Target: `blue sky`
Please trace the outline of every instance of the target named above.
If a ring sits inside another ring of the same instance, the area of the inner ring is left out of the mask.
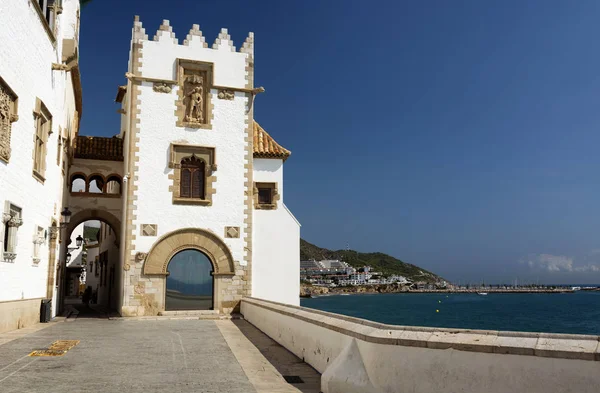
[[[538,281],[549,283],[600,283],[599,143],[600,37],[600,2],[594,1],[310,1],[209,1],[93,0],[82,12],[81,52],[84,104],[81,134],[109,136],[118,133],[117,106],[113,103],[117,86],[124,83],[133,15],[139,15],[150,38],[164,19],[169,19],[180,42],[195,22],[211,44],[225,26],[238,48],[250,31],[255,32],[255,84],[267,88],[256,100],[255,117],[292,155],[285,165],[285,201],[302,224],[302,238],[331,249],[350,247],[362,251],[382,251],[460,282]]]

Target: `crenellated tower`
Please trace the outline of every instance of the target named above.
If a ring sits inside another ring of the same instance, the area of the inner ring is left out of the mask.
[[[151,315],[170,308],[164,293],[166,279],[169,291],[168,266],[176,250],[193,249],[202,252],[212,262],[213,308],[226,314],[236,308],[241,297],[252,295],[253,221],[255,185],[253,179],[253,144],[255,129],[252,106],[255,94],[261,90],[254,90],[254,36],[251,32],[238,50],[227,30],[223,28],[210,48],[198,24],[193,25],[181,45],[168,20],[164,20],[151,40],[137,16],[134,21],[126,86],[121,87],[119,99],[122,105],[122,135],[124,139],[125,175],[122,242],[124,295],[121,310],[124,315]]]

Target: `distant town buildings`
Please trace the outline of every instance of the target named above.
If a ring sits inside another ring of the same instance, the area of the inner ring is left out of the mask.
[[[302,280],[309,282],[315,285],[332,286],[347,286],[366,285],[389,284],[399,283],[400,284],[410,284],[409,280],[402,276],[398,275],[385,276],[381,273],[377,272],[372,272],[370,266],[364,266],[358,269],[354,268],[344,261],[336,260],[324,260],[320,261],[310,260],[300,262],[300,276]]]

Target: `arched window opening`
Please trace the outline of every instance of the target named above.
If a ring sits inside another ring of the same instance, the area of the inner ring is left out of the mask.
[[[182,159],[181,164],[180,198],[205,199],[205,162],[194,155]]]
[[[165,310],[192,310],[213,309],[213,267],[209,258],[203,253],[199,251],[191,249],[187,249],[176,254],[170,261],[168,265],[168,274],[166,282]]]
[[[103,193],[104,185],[104,179],[102,176],[98,175],[94,175],[90,177],[90,178],[88,186],[88,192],[91,193]]]
[[[80,174],[73,174],[71,178],[70,188],[70,192],[85,192],[86,190],[86,179],[84,175]]]
[[[107,179],[106,186],[106,193],[109,194],[114,194],[118,195],[121,194],[121,180],[119,177],[115,176],[111,176]]]

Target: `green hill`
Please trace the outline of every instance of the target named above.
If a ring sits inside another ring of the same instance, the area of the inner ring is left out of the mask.
[[[365,266],[371,266],[374,271],[389,275],[394,274],[401,275],[414,282],[421,281],[433,283],[444,279],[426,270],[412,264],[406,263],[398,259],[386,254],[377,252],[373,253],[363,253],[352,250],[340,250],[334,251],[319,247],[301,239],[300,248],[300,260],[322,260],[335,259],[344,261],[353,267],[358,268]]]
[[[99,227],[85,226],[84,227],[84,233],[83,235],[84,239],[95,241],[97,240],[97,236],[100,228]]]

